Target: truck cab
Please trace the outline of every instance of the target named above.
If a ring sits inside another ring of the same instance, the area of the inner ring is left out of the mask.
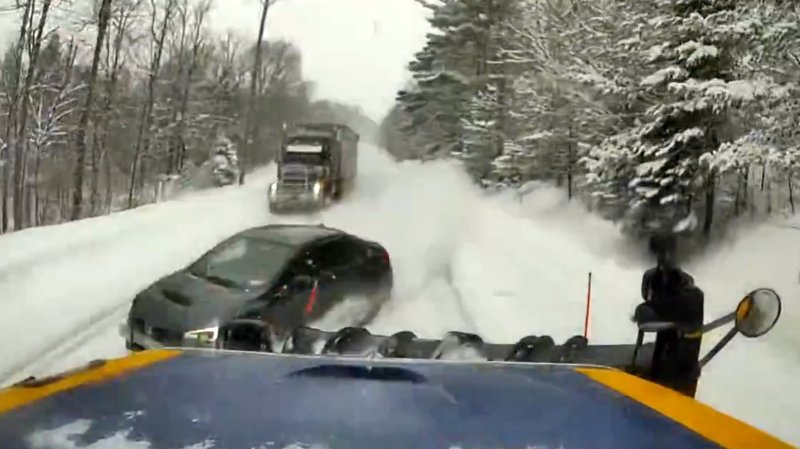
[[[338,200],[353,187],[355,175],[357,153],[358,135],[344,125],[317,124],[298,126],[285,131],[282,147],[277,159],[277,181],[269,186],[268,198],[271,212],[320,210],[332,200]]]

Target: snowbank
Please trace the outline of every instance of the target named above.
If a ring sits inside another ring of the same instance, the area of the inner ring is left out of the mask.
[[[247,185],[196,193],[178,200],[150,205],[133,210],[62,225],[25,230],[0,237],[0,308],[0,341],[11,342],[24,338],[25,344],[5,344],[0,347],[0,380],[18,376],[55,364],[46,354],[61,357],[76,338],[90,338],[93,331],[108,334],[109,315],[119,316],[137,292],[158,278],[183,266],[232,233],[267,221],[265,198],[267,173],[263,173]],[[122,354],[118,337],[104,342],[113,355]],[[109,354],[103,353],[90,358],[103,357]]]

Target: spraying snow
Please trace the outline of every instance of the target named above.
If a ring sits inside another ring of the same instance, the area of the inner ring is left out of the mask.
[[[2,345],[0,381],[16,380],[27,375],[60,370],[100,357],[116,357],[126,352],[116,329],[135,293],[158,278],[186,265],[210,246],[246,227],[273,222],[323,223],[381,242],[390,252],[395,270],[395,297],[370,326],[370,331],[384,333],[411,330],[422,336],[439,337],[447,330],[475,331],[489,341],[512,341],[529,334],[548,334],[561,341],[582,331],[588,272],[592,272],[593,307],[589,338],[596,342],[631,342],[636,330],[629,317],[639,300],[641,275],[647,264],[640,252],[627,245],[611,224],[587,214],[574,204],[566,204],[561,191],[542,186],[520,202],[508,195],[486,197],[457,167],[447,162],[393,162],[383,151],[363,145],[356,191],[341,204],[313,216],[270,216],[266,210],[266,186],[275,168],[269,167],[248,178],[248,184],[192,194],[178,200],[66,225],[22,231],[0,238],[0,295],[3,299],[0,332],[3,341],[25,340],[25,345]],[[759,286],[775,287],[785,300],[783,320],[772,334],[759,341],[738,339],[709,366],[700,382],[698,398],[796,444],[800,442],[800,431],[791,417],[800,412],[799,395],[785,394],[800,372],[794,323],[800,318],[792,309],[800,290],[798,248],[800,230],[766,225],[747,233],[733,245],[724,245],[689,269],[706,293],[707,320],[731,310],[742,295]],[[718,339],[716,335],[704,342],[707,349]]]

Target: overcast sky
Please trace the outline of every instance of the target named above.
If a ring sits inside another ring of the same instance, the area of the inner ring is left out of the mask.
[[[302,51],[305,77],[315,82],[317,97],[329,98],[361,106],[368,115],[377,120],[381,118],[392,104],[397,90],[403,86],[408,77],[405,66],[416,51],[422,47],[428,29],[425,10],[413,0],[278,0],[269,13],[266,30],[266,38],[285,38],[296,44]],[[212,13],[211,25],[214,30],[222,32],[230,29],[242,37],[256,39],[260,10],[260,0],[215,0],[215,7]],[[0,43],[4,47],[16,32],[17,24],[9,14],[0,15]],[[10,1],[0,0],[0,10]]]

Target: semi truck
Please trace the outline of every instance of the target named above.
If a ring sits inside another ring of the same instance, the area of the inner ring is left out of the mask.
[[[351,192],[355,185],[357,167],[359,135],[346,125],[331,123],[301,123],[288,126],[284,129],[281,147],[276,159],[277,167],[277,181],[269,185],[268,198],[270,211],[275,213],[288,212],[307,212],[321,210],[330,203],[338,201]]]

